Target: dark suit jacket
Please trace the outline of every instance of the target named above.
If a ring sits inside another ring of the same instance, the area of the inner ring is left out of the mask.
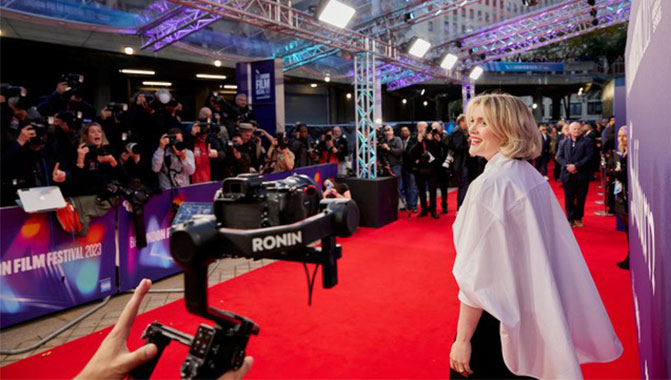
[[[546,157],[550,152],[551,141],[551,137],[548,133],[548,135],[543,135],[542,133],[541,138],[541,144],[542,142],[541,149],[541,156]]]
[[[561,165],[561,172],[560,181],[565,182],[572,180],[590,180],[591,170],[590,166],[593,155],[593,145],[592,140],[581,136],[574,143],[570,137],[562,141],[559,146],[556,158],[557,162]],[[566,168],[568,164],[574,164],[578,172],[574,174],[569,173]]]
[[[457,127],[452,131],[451,138],[451,148],[453,151],[455,161],[452,166],[453,170],[457,173],[461,173],[463,169],[467,159],[469,155],[469,148],[468,137],[466,133],[461,128]]]

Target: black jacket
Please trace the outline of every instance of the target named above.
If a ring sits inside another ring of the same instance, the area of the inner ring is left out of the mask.
[[[410,156],[414,166],[415,172],[420,175],[427,176],[435,175],[436,171],[436,163],[435,161],[439,159],[440,149],[437,142],[433,140],[427,140],[425,139],[421,142],[417,142],[411,149]]]
[[[559,145],[556,160],[561,166],[561,172],[560,181],[565,182],[572,180],[589,180],[591,175],[591,161],[594,153],[592,142],[589,138],[585,138],[581,136],[575,142],[570,138],[564,139]],[[566,168],[570,164],[575,164],[578,173],[574,174],[569,173]]]
[[[455,173],[461,173],[464,167],[466,160],[469,155],[469,147],[468,137],[465,131],[458,127],[456,127],[453,131],[451,135],[451,147],[453,151],[454,157],[454,161],[452,165]]]

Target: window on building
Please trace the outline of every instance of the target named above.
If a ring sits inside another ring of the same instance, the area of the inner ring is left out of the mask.
[[[496,8],[497,4],[497,0],[493,0],[493,7]]]
[[[582,103],[570,103],[569,108],[569,112],[570,116],[578,116],[582,115]]]
[[[486,6],[489,6],[489,0],[486,0],[485,3]]]
[[[602,114],[602,102],[589,102],[588,105],[588,114],[593,115],[598,115]]]
[[[469,16],[471,20],[473,20],[475,15],[475,13],[473,9],[470,9],[469,12]]]
[[[485,15],[485,21],[488,22],[489,22],[490,16],[489,12],[486,12]]]
[[[462,8],[462,17],[464,17],[465,19],[466,15],[466,9],[464,8]]]
[[[450,24],[448,20],[445,20],[444,23],[444,31],[448,32],[449,30],[449,24]]]
[[[429,32],[433,32],[434,28],[433,21],[429,21],[428,24],[428,30]]]
[[[461,26],[461,33],[465,33],[465,26],[463,23]]]
[[[482,11],[480,10],[479,9],[477,14],[478,16],[478,21],[482,21]]]

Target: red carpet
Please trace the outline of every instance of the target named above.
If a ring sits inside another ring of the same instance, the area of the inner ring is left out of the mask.
[[[380,229],[360,229],[354,237],[342,241],[344,249],[339,265],[339,285],[329,291],[316,287],[312,307],[308,307],[306,279],[301,265],[294,263],[275,263],[212,288],[209,293],[216,306],[250,317],[262,327],[260,335],[252,337],[248,351],[256,360],[247,378],[447,378],[449,371],[449,350],[454,336],[458,314],[457,287],[450,270],[455,256],[451,230],[456,202],[454,191],[449,200],[450,214],[438,220],[411,218],[402,213],[399,221]],[[624,233],[615,232],[614,218],[595,217],[597,193],[593,185],[588,198],[584,228],[574,230],[617,332],[625,348],[623,356],[613,363],[584,365],[585,378],[639,378],[638,357],[629,273],[614,266],[626,255],[626,239]],[[15,363],[0,369],[0,378],[71,378],[82,368],[109,329],[107,329]],[[141,330],[151,321],[157,320],[193,335],[200,320],[187,313],[181,300],[138,316],[128,345],[133,349],[139,347]],[[166,350],[153,378],[178,378],[180,365],[187,352],[185,347],[173,342]],[[553,185],[563,204],[563,193],[557,184]]]

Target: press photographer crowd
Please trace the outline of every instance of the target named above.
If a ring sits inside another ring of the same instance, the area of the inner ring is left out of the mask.
[[[217,92],[211,92],[193,122],[183,121],[182,104],[167,90],[139,91],[126,103],[110,102],[99,112],[82,97],[83,75],[63,73],[51,95],[33,96],[23,87],[3,84],[0,94],[2,130],[2,206],[16,205],[17,189],[57,185],[70,204],[67,210],[58,211],[59,221],[65,230],[86,236],[89,219],[105,214],[121,196],[128,201],[128,207],[138,209],[155,192],[201,182],[218,181],[244,173],[273,173],[323,163],[337,163],[339,179],[353,174],[352,130],[346,131],[344,127],[312,128],[299,121],[286,133],[271,134],[259,126],[245,94],[237,94],[233,103]],[[467,119],[460,114],[447,130],[442,122],[419,122],[414,125],[386,125],[377,129],[378,175],[398,177],[401,208],[423,217],[439,218],[437,203],[440,189],[440,213],[448,214],[447,194],[449,187],[457,187],[457,210],[461,206],[470,183],[483,171],[486,160],[468,155],[470,142]],[[615,136],[615,117],[595,123],[561,121],[549,125],[539,124],[543,140],[541,156],[531,162],[547,179],[549,162],[554,161],[553,179],[561,181],[564,189],[567,218],[573,227],[581,227],[589,182],[602,174],[606,179],[606,214],[619,214],[623,221],[627,222],[626,127]],[[322,182],[325,197],[352,197],[345,184],[332,178]],[[629,262],[625,259],[617,265],[626,268]]]

